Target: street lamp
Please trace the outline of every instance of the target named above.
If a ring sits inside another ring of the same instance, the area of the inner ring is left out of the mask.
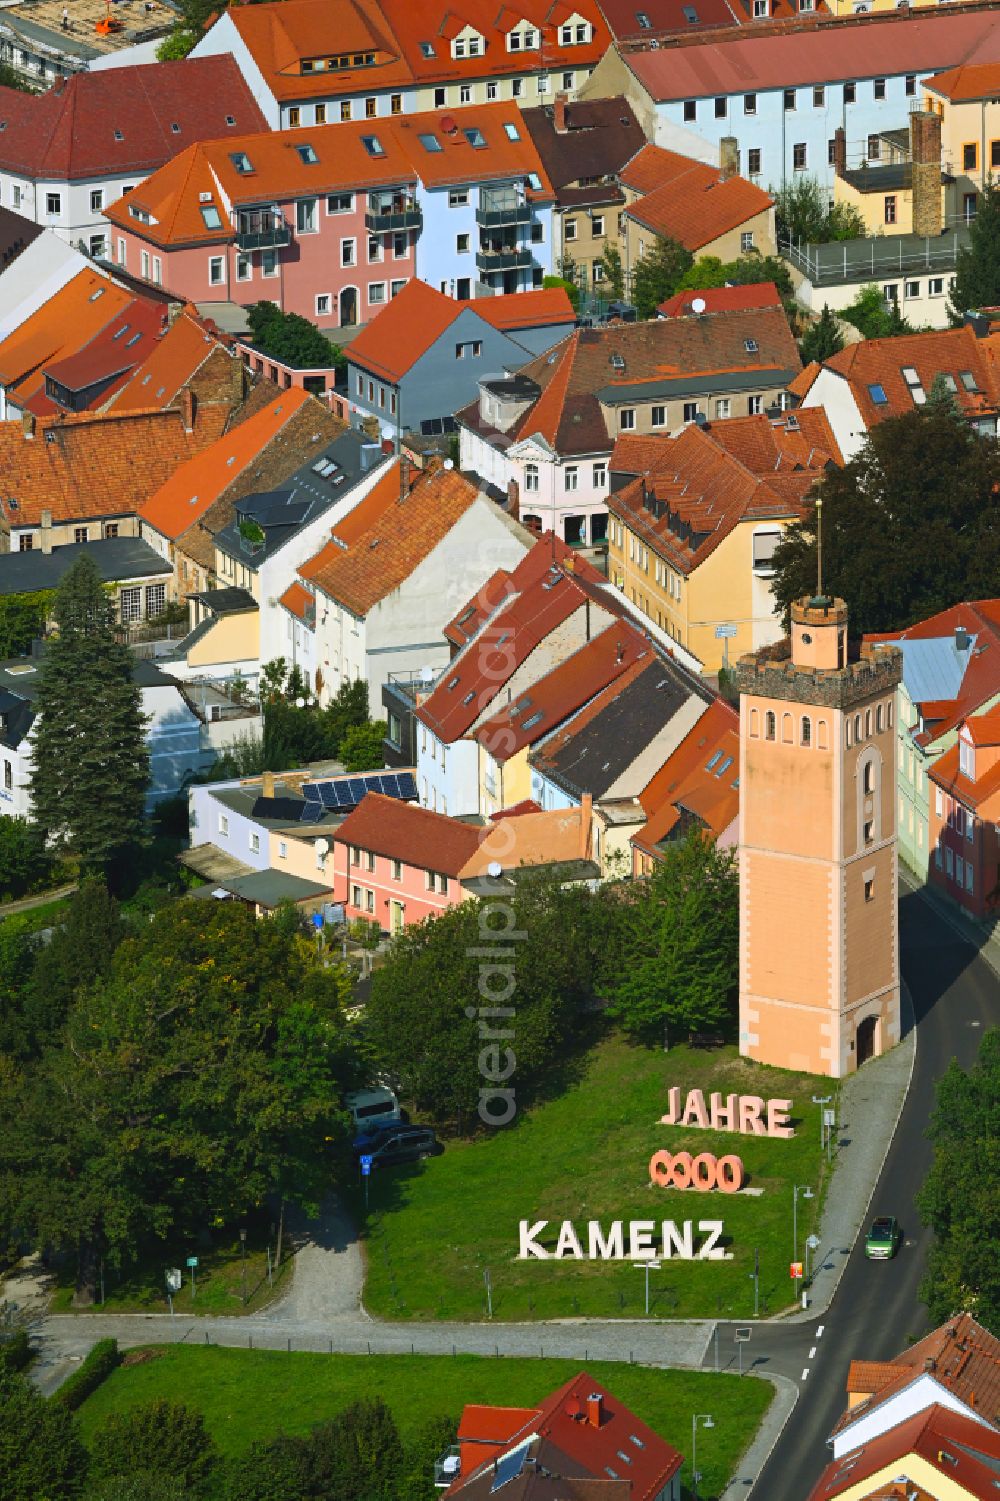
[[[696,1441],[697,1427],[699,1423],[706,1429],[714,1428],[714,1422],[710,1414],[694,1414],[692,1418],[692,1497],[697,1501],[699,1476],[696,1459]]]
[[[246,1228],[241,1228],[239,1234],[241,1243],[243,1294],[242,1300],[244,1307],[248,1301],[247,1288],[246,1240],[247,1238],[247,1232]]]
[[[833,1096],[820,1097],[812,1096],[812,1103],[821,1107],[820,1112],[821,1140],[821,1152],[825,1152],[827,1144],[825,1117],[825,1111],[824,1107],[828,1105],[832,1102]]]
[[[645,1271],[645,1313],[648,1317],[650,1310],[650,1289],[649,1274],[650,1270],[659,1270],[661,1266],[660,1260],[650,1259],[641,1263],[632,1263]]]
[[[811,1187],[794,1185],[793,1190],[793,1262],[797,1262],[797,1200],[800,1192],[804,1199],[810,1199],[814,1196]]]

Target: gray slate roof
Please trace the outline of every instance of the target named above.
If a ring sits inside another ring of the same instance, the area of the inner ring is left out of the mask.
[[[93,560],[103,583],[115,583],[171,575],[172,567],[147,542],[135,537],[117,537],[92,542],[67,544],[55,547],[47,555],[40,551],[16,552],[0,555],[0,595],[39,592],[56,588],[64,575],[82,555]]]
[[[954,632],[942,637],[911,640],[904,638],[895,643],[903,653],[903,682],[912,702],[916,704],[935,701],[951,701],[959,694],[966,670],[975,650],[977,635],[969,634],[969,650],[960,653],[956,648]]]

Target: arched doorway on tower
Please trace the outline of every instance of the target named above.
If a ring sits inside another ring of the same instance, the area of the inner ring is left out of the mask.
[[[861,1066],[875,1056],[877,1052],[878,1028],[878,1017],[870,1016],[862,1020],[857,1029],[856,1047],[857,1067]]]

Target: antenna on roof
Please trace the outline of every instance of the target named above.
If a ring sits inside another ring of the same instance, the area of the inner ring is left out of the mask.
[[[817,497],[816,504],[817,539],[817,598],[823,598],[822,563],[822,498]]]

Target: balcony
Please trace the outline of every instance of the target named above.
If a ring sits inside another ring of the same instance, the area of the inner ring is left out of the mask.
[[[445,1452],[434,1464],[434,1483],[437,1488],[445,1489],[456,1479],[460,1472],[460,1449],[457,1444],[450,1446]]]
[[[238,250],[245,252],[286,248],[291,242],[291,230],[278,211],[241,212],[237,215],[236,228],[236,243]]]
[[[369,194],[365,220],[367,230],[372,234],[413,230],[422,231],[422,210],[412,196],[398,194]]]
[[[492,190],[483,188],[480,192],[478,205],[476,211],[476,224],[483,228],[497,228],[530,224],[532,216],[531,206],[511,190]]]
[[[477,269],[484,274],[497,273],[515,270],[530,270],[534,264],[534,257],[530,247],[504,246],[496,249],[480,248],[476,254]]]

